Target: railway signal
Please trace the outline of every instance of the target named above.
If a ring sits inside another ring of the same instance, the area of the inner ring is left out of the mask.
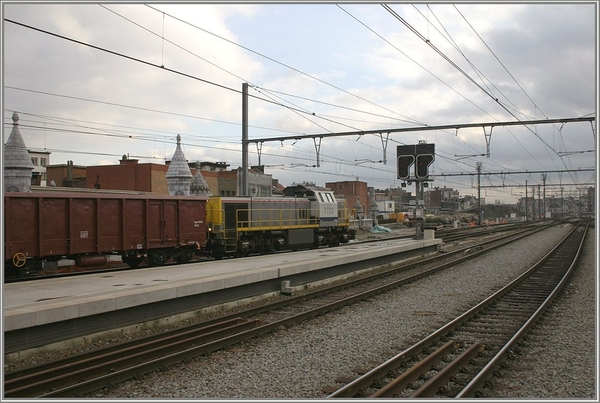
[[[410,178],[410,168],[413,164],[416,158],[412,155],[399,155],[398,158],[398,178],[406,180]]]
[[[420,179],[424,179],[430,177],[428,172],[429,166],[434,162],[434,156],[431,154],[421,154],[416,156],[416,177]]]
[[[422,239],[422,234],[424,230],[423,207],[423,200],[424,188],[428,187],[429,175],[429,167],[435,159],[435,144],[429,144],[425,141],[419,141],[419,143],[414,145],[409,145],[397,146],[398,173],[397,171],[398,178],[408,182],[409,185],[414,180],[416,187],[416,203],[415,208],[416,234],[415,239]],[[415,165],[413,176],[411,176],[412,165]],[[406,187],[406,182],[402,182],[402,187]]]
[[[424,142],[420,142],[419,144],[413,145],[397,146],[397,160],[398,168],[397,175],[398,179],[407,180],[415,179],[418,180],[428,180],[429,176],[429,167],[435,159],[435,144],[428,144]],[[415,165],[414,176],[415,177],[411,178],[412,165]]]

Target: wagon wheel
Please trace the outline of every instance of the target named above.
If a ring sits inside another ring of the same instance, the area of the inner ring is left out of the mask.
[[[149,266],[161,266],[165,264],[168,258],[165,254],[159,251],[149,251],[147,257],[147,261]]]
[[[125,263],[131,268],[137,268],[143,260],[143,258],[139,257],[141,258],[124,258],[122,259],[124,263]]]
[[[19,268],[24,266],[26,262],[26,257],[23,253],[19,252],[14,255],[12,260],[15,267],[19,267]]]
[[[178,255],[175,259],[177,263],[182,264],[189,263],[190,259],[191,261],[193,257],[193,252],[189,250],[185,250],[187,251],[183,251],[180,255]]]

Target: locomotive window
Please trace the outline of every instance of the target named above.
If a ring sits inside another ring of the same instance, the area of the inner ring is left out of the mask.
[[[323,196],[321,192],[318,192],[319,197],[321,201],[321,202],[325,202],[325,199],[324,201]]]

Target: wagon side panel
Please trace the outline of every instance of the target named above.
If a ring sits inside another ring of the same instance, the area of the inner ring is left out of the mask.
[[[116,199],[98,199],[97,222],[97,228],[98,252],[111,252],[123,250],[123,215],[122,208],[123,204],[122,200]]]
[[[207,234],[206,213],[206,200],[201,199],[199,200],[182,200],[180,204],[179,215],[180,240],[181,244],[188,244],[197,243],[202,247],[205,243]]]
[[[28,257],[39,256],[39,250],[40,246],[39,237],[39,199],[36,197],[18,198],[4,196],[4,243],[5,259],[13,259],[16,253],[20,253]]]
[[[49,198],[40,197],[39,202],[40,206],[39,211],[40,245],[39,256],[69,255],[71,244],[69,227],[70,223],[70,199],[66,197],[47,197]]]
[[[146,200],[140,199],[122,199],[122,226],[123,250],[139,250],[147,248],[146,233]]]
[[[69,204],[70,240],[70,254],[80,254],[93,253],[98,251],[97,234],[98,236],[97,209],[97,200],[93,198],[75,198],[70,200]]]

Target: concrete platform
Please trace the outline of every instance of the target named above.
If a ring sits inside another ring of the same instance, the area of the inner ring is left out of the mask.
[[[442,239],[415,240],[406,239],[402,240],[383,240],[372,243],[354,243],[347,246],[234,259],[131,270],[119,272],[91,274],[83,276],[5,284],[3,288],[4,335],[21,334],[25,330],[33,332],[47,325],[94,317],[141,306],[182,300],[188,297],[207,297],[220,291],[232,290],[229,297],[235,298],[237,294],[233,290],[268,282],[280,284],[284,280],[291,281],[292,288],[302,278],[297,275],[307,275],[313,272],[325,273],[327,269],[337,267],[354,267],[359,262],[399,260],[416,255],[435,252]]]

